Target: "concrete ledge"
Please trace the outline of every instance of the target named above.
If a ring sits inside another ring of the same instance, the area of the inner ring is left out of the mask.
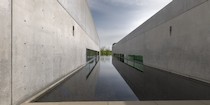
[[[204,100],[202,101],[113,101],[107,102],[109,101],[105,102],[56,102],[50,103],[52,102],[40,103],[25,103],[20,105],[210,105],[210,100]]]
[[[23,105],[106,105],[109,103],[105,102],[52,102],[54,103],[48,102],[50,103],[47,102],[45,103],[32,103],[20,104]]]
[[[42,96],[43,95],[45,95],[43,94],[49,91],[60,84],[61,83],[68,78],[79,71],[79,70],[85,66],[87,64],[83,65],[74,70],[62,78],[60,79],[56,82],[51,85],[38,93],[23,103],[26,104],[24,103],[29,103]]]

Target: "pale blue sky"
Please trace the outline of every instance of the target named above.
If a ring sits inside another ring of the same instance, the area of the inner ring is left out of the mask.
[[[107,47],[111,48],[111,45],[116,42],[117,42],[143,23],[144,22],[156,13],[165,6],[173,0],[87,0],[91,10],[96,26],[101,43],[101,47]]]

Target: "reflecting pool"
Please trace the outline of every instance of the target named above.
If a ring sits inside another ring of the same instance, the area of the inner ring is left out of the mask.
[[[174,74],[161,70],[146,66],[144,66],[144,69],[142,73],[129,65],[120,61],[116,58],[113,58],[113,64],[117,69],[122,76],[129,85],[139,99],[140,100],[148,101],[153,100],[209,100],[210,98],[210,84],[209,84],[192,79],[188,78],[178,75]]]
[[[61,84],[55,88],[45,94],[35,101],[38,102],[56,102],[77,101],[135,101],[139,99],[136,96],[121,76],[112,64],[112,57],[110,56],[101,56],[99,62],[95,61],[96,60],[89,62],[91,63],[87,65],[75,74],[74,75],[70,77]]]
[[[67,79],[62,83],[36,100],[36,102],[55,102],[78,101],[135,101],[142,100],[140,101],[159,100],[210,100],[210,84],[199,81],[181,76],[143,65],[143,71],[138,70],[127,63],[123,62],[118,59],[114,57],[108,56],[102,56],[98,62],[97,59],[93,59],[83,68],[73,75]]]

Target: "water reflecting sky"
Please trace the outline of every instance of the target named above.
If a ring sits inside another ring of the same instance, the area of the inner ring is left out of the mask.
[[[210,100],[210,84],[205,83],[195,80],[174,74],[170,73],[150,67],[144,66],[144,70],[145,71],[141,72],[116,59],[109,56],[108,57],[102,56],[100,58],[100,62],[96,63],[94,60],[90,65],[87,65],[82,69],[72,76],[70,77],[61,84],[47,93],[43,95],[43,96],[36,100],[36,102],[56,102],[77,101],[126,101],[149,100]],[[94,69],[91,69],[92,66],[93,68],[95,63],[96,64]]]
[[[37,98],[36,102],[55,102],[76,101],[134,101],[139,99],[136,96],[112,64],[112,57],[110,56],[104,57],[106,56],[101,56],[100,60],[90,74],[90,71],[92,70],[88,69],[92,66],[92,64],[88,65],[74,75],[68,79],[51,91],[50,91],[38,99]]]
[[[112,57],[109,56],[109,57],[102,56],[101,58],[100,69],[99,76],[96,87],[96,93],[99,100],[108,100],[106,101],[115,100],[122,100],[120,101],[127,100],[138,100],[138,99],[130,88],[118,72],[114,67],[112,64]]]

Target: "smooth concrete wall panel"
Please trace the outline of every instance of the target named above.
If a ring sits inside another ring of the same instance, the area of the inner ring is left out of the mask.
[[[115,44],[112,49],[113,51],[113,52],[121,54],[125,54],[136,55],[143,55],[144,53],[144,35],[142,35],[137,37],[136,37],[132,39],[131,40],[126,42],[126,43],[119,44]]]
[[[209,37],[210,32],[209,28],[210,24],[210,18],[209,20],[210,14],[209,10],[210,8],[210,1],[203,2],[183,0],[183,4],[185,7],[184,12],[180,11],[181,14],[177,15],[177,16],[166,21],[165,22],[142,33],[141,32],[141,28],[137,28],[136,33],[132,34],[132,33],[126,37],[128,39],[123,39],[115,45],[113,47],[113,52],[120,53],[128,54],[132,54],[139,50],[138,55],[143,55],[144,59],[144,64],[150,66],[162,69],[171,72],[175,73],[210,83],[210,47],[207,46],[210,44],[210,35]],[[165,9],[180,9],[180,5],[181,1],[179,0],[174,0],[173,2],[160,11],[157,15],[161,17],[159,13],[164,13],[161,11],[169,11]],[[162,18],[165,19],[169,15],[162,14]],[[154,21],[149,20],[145,24],[151,23],[152,25]],[[172,27],[171,34],[170,33],[170,27]],[[192,4],[194,6],[191,8]],[[189,8],[187,9],[187,5]],[[144,26],[139,27],[145,27]]]
[[[204,81],[209,82],[210,82],[210,76],[209,78],[210,70],[210,48],[207,46],[210,44],[209,37],[210,32],[208,28],[210,24],[209,19],[210,14],[208,11],[210,7],[208,2],[206,2],[206,3],[192,9],[176,18],[148,32],[145,36],[145,53],[145,59],[145,64],[152,65],[150,66],[161,68],[168,71],[180,74],[187,76]],[[173,28],[171,37],[169,34],[169,27],[172,26]]]
[[[82,65],[86,63],[86,48],[87,48],[99,51],[99,46],[92,39],[82,27],[74,19],[57,0],[21,0],[21,2],[18,0],[13,0],[14,4],[13,5],[14,10],[13,13],[13,51],[13,81],[12,79],[13,87],[13,105],[17,105],[21,103],[35,94],[69,73],[73,70]],[[74,4],[75,5],[80,6],[84,4],[82,1]],[[75,31],[73,36],[73,26],[75,27]],[[80,16],[80,12],[78,12],[79,17]],[[75,8],[71,8],[73,9],[78,10]]]
[[[86,0],[58,0],[59,2],[66,10],[76,21],[85,31],[90,38],[97,44],[99,45],[99,38],[96,31],[94,22],[93,21],[92,15],[91,14]]]
[[[1,0],[0,7],[0,105],[10,105],[11,103],[11,1],[9,0]]]
[[[169,4],[164,8],[156,14],[149,19],[144,23],[132,32],[127,36],[120,41],[119,43],[123,43],[137,36],[141,35],[141,33],[143,33],[152,29],[176,17],[185,12],[186,12],[191,9],[207,1],[208,0],[175,0]]]
[[[83,1],[84,0],[58,0],[59,4],[60,2],[61,4],[69,13],[79,24],[80,25],[85,29],[85,14],[86,16],[85,9],[85,5]]]

